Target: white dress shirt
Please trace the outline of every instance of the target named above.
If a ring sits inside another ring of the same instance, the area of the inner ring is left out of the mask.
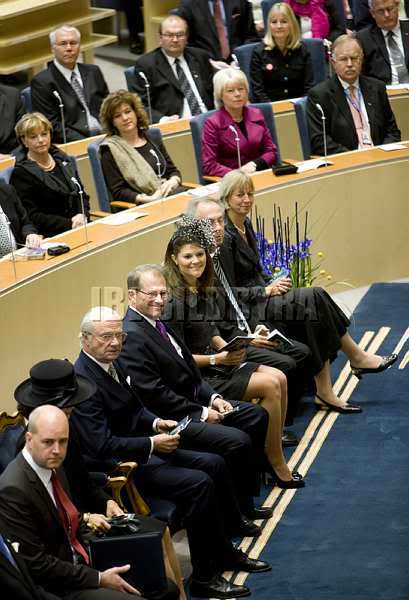
[[[363,129],[365,138],[372,143],[370,129],[369,121],[364,99],[360,88],[358,79],[352,84],[347,83],[339,77],[338,78],[342,86],[347,99],[348,107],[349,105],[349,88],[351,84],[355,89],[355,95],[359,100],[358,106],[362,121],[363,125]],[[357,149],[368,149],[367,144],[361,148]]]

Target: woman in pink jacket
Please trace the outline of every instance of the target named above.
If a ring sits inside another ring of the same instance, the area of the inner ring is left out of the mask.
[[[277,156],[276,147],[272,140],[270,132],[266,125],[262,111],[248,106],[248,82],[244,73],[236,68],[226,68],[216,73],[213,80],[215,103],[218,110],[205,121],[202,139],[202,155],[204,174],[212,176],[223,176],[228,172],[239,167],[238,145],[239,146],[241,167],[244,171],[250,174],[256,171],[269,168],[275,163]]]

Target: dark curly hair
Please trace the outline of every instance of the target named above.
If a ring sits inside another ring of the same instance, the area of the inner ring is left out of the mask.
[[[114,114],[122,104],[127,104],[135,112],[137,119],[137,127],[139,132],[149,127],[149,120],[142,103],[141,99],[138,95],[127,90],[119,90],[108,95],[103,102],[100,111],[100,120],[103,130],[108,135],[118,135],[118,131],[113,124]]]

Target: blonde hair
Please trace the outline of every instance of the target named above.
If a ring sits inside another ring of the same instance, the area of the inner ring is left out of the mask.
[[[252,178],[244,171],[239,169],[228,172],[221,180],[219,186],[219,201],[224,203],[225,207],[229,209],[229,200],[234,193],[241,193],[241,192],[253,194],[255,190]]]
[[[301,44],[301,34],[299,24],[291,7],[285,2],[274,3],[269,12],[267,22],[266,33],[263,39],[266,49],[270,50],[274,48],[276,44],[272,35],[271,30],[269,25],[272,18],[273,14],[278,13],[284,17],[285,17],[289,25],[289,33],[286,48],[289,49],[297,49]]]
[[[16,124],[15,129],[16,136],[19,142],[23,144],[23,138],[31,134],[38,129],[44,129],[50,133],[51,136],[52,132],[52,125],[50,121],[41,113],[37,112],[32,112],[24,115]]]
[[[213,78],[214,96],[214,102],[217,109],[223,106],[222,96],[224,91],[225,86],[229,83],[241,83],[245,86],[248,95],[249,90],[249,86],[247,78],[243,71],[236,68],[229,67],[222,69],[215,74]]]

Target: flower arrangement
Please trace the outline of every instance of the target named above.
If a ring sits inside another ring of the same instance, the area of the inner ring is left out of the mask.
[[[321,268],[323,256],[322,252],[317,252],[318,264],[313,264],[313,256],[311,251],[312,241],[307,235],[308,223],[308,211],[305,212],[303,227],[300,221],[298,211],[298,204],[295,202],[295,216],[290,220],[288,216],[283,220],[280,207],[274,206],[273,220],[272,224],[273,240],[268,240],[265,235],[265,227],[264,218],[258,216],[256,210],[256,236],[263,269],[267,275],[271,275],[272,279],[284,276],[291,277],[293,287],[311,287],[314,281],[319,277],[326,276],[327,281],[331,281],[332,277]]]

